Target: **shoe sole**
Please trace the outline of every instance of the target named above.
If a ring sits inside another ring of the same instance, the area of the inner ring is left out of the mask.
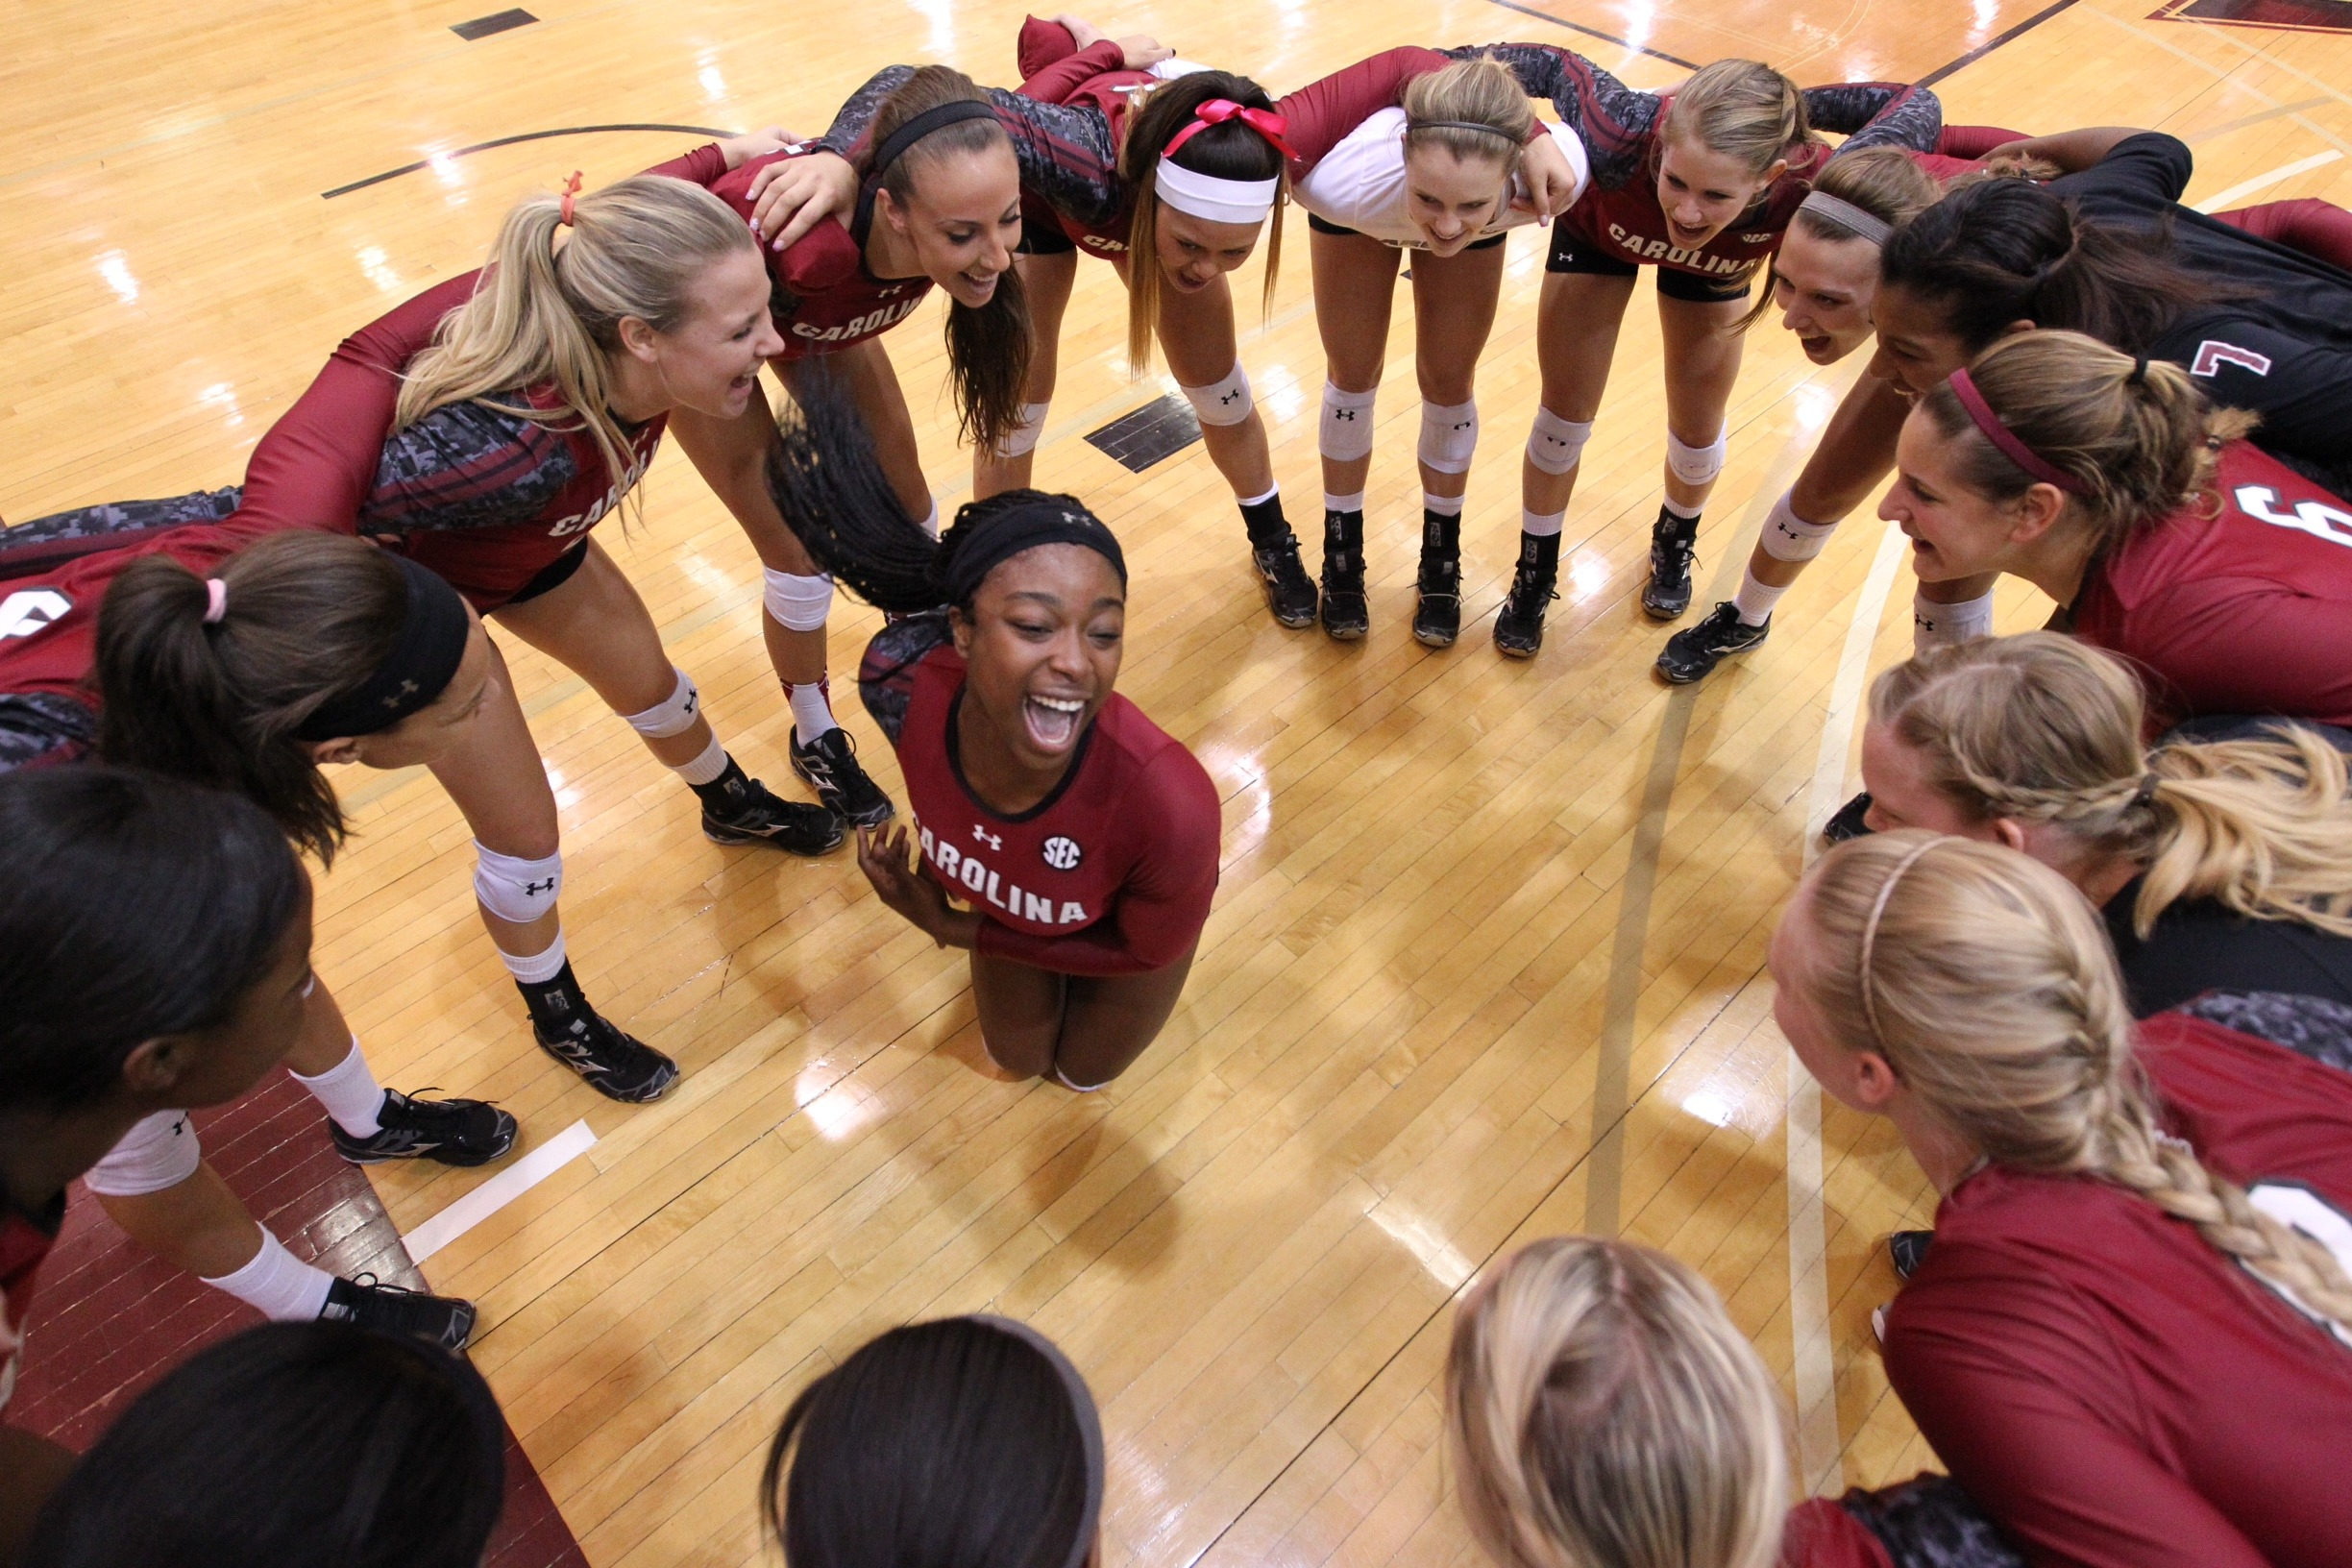
[[[802,858],[817,858],[840,848],[847,840],[846,831],[839,833],[822,846],[803,847],[775,837],[712,826],[706,822],[702,829],[704,837],[713,844],[724,846],[761,845]]]
[[[1287,629],[1306,629],[1315,625],[1317,619],[1316,613],[1311,611],[1302,616],[1286,616],[1278,611],[1273,611],[1272,616],[1278,625]]]
[[[827,787],[820,784],[813,774],[802,766],[798,758],[788,754],[788,765],[791,772],[819,796],[821,803],[854,826],[877,827],[891,821],[895,815],[894,803],[885,796],[877,806],[861,815],[852,814],[826,797]]]
[[[1540,645],[1533,648],[1523,649],[1505,645],[1499,642],[1495,645],[1498,652],[1503,656],[1518,660],[1531,660],[1540,652]]]
[[[1326,623],[1324,628],[1328,637],[1332,640],[1341,642],[1351,642],[1362,640],[1368,633],[1368,625],[1344,625],[1335,626]]]
[[[1415,626],[1411,634],[1415,641],[1424,646],[1435,649],[1445,649],[1456,645],[1458,639],[1458,632],[1439,633]]]
[[[1687,614],[1690,600],[1686,599],[1677,605],[1669,607],[1656,604],[1646,595],[1642,598],[1641,605],[1645,613],[1653,620],[1663,622],[1677,620]]]
[[[404,1160],[425,1160],[455,1168],[474,1168],[493,1163],[512,1151],[514,1140],[511,1135],[502,1146],[491,1152],[453,1151],[444,1146],[401,1153],[355,1153],[337,1144],[336,1153],[348,1163],[357,1165],[393,1163]]]

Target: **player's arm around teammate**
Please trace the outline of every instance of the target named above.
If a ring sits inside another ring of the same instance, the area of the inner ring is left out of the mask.
[[[1177,1006],[1217,883],[1221,814],[1213,786],[1196,758],[1114,690],[1121,657],[1127,576],[1116,538],[1074,498],[1017,490],[968,504],[936,542],[905,516],[885,485],[851,409],[821,399],[782,434],[771,471],[779,509],[821,560],[871,603],[903,617],[870,643],[860,676],[867,706],[894,740],[920,827],[917,863],[903,830],[861,838],[861,865],[887,904],[942,944],[969,948],[974,1001],[986,1049],[1003,1071],[1089,1090],[1120,1074],[1151,1043]]]
[[[1328,634],[1348,641],[1367,631],[1363,496],[1374,444],[1374,406],[1384,360],[1399,257],[1413,255],[1417,377],[1423,404],[1417,456],[1424,497],[1413,636],[1430,647],[1452,646],[1460,625],[1460,517],[1479,429],[1474,373],[1495,317],[1508,228],[1564,209],[1581,191],[1585,173],[1581,144],[1571,132],[1547,135],[1511,73],[1495,61],[1472,59],[1411,78],[1400,106],[1372,112],[1319,159],[1292,194],[1309,212],[1317,324],[1328,360],[1318,442],[1326,506],[1320,617]]]

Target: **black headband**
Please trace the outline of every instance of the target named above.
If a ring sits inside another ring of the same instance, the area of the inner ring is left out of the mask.
[[[899,127],[880,143],[867,172],[870,179],[878,178],[919,141],[950,124],[980,118],[995,119],[996,111],[988,102],[980,100],[959,100],[919,112]]]
[[[374,734],[389,728],[436,700],[448,687],[462,660],[472,627],[464,600],[437,575],[403,556],[392,556],[406,583],[406,608],[401,631],[389,655],[357,687],[322,704],[292,732],[297,740],[312,742]]]
[[[1105,1479],[1105,1457],[1099,1419],[1093,1399],[1081,1374],[1055,1344],[1025,1323],[991,1314],[974,1314],[972,1320],[1022,1340],[1040,1352],[1058,1374],[1070,1400],[1072,1411],[1081,1432],[1087,1464],[1087,1495],[1079,1528],[1063,1568],[1081,1568],[1092,1547],[1099,1524]]]
[[[1519,138],[1504,129],[1480,122],[1445,119],[1418,120],[1409,119],[1406,129],[1408,135],[1422,131],[1445,129],[1457,129],[1482,133],[1497,136],[1515,145],[1520,145]]]
[[[1111,563],[1124,588],[1129,577],[1119,543],[1104,524],[1084,512],[1072,510],[1058,502],[1043,500],[1020,503],[985,520],[977,536],[963,538],[943,568],[943,585],[949,604],[966,604],[992,569],[1015,554],[1047,544],[1074,544],[1095,551]]]

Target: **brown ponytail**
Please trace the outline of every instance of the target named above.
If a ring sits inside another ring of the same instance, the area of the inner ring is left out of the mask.
[[[375,546],[349,537],[299,531],[268,536],[225,560],[215,574],[227,586],[226,613],[216,625],[204,622],[208,597],[204,581],[168,554],[150,554],[126,566],[105,595],[97,626],[95,673],[103,698],[97,748],[103,759],[237,793],[267,810],[294,842],[330,864],[348,828],[332,787],[293,731],[325,703],[359,687],[391,653],[406,616],[407,587],[398,564]]]
[[[1132,205],[1128,248],[1128,357],[1139,376],[1149,366],[1162,281],[1157,253],[1159,211],[1155,170],[1163,150],[1194,117],[1201,104],[1222,98],[1243,106],[1274,112],[1275,101],[1256,83],[1236,74],[1208,70],[1188,73],[1151,90],[1137,102],[1127,120],[1118,171]],[[1280,150],[1251,127],[1237,119],[1207,127],[1189,138],[1175,156],[1178,165],[1213,178],[1253,182],[1273,179],[1280,183],[1269,219],[1261,314],[1270,314],[1281,259],[1283,209],[1289,200],[1288,167]]]

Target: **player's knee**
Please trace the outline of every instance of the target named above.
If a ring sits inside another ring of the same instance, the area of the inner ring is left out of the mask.
[[[1819,554],[1837,527],[1835,523],[1813,523],[1800,516],[1795,509],[1793,491],[1782,495],[1775,504],[1763,527],[1759,538],[1759,546],[1767,555],[1785,562],[1798,563],[1811,560]]]
[[[675,672],[675,684],[671,696],[661,702],[642,711],[624,716],[625,723],[647,739],[665,739],[689,730],[699,715],[698,690],[691,678],[680,669]]]
[[[1685,484],[1697,486],[1711,483],[1721,473],[1727,450],[1727,429],[1720,433],[1711,444],[1700,448],[1683,443],[1670,429],[1667,438],[1667,461],[1670,471]]]
[[[1245,422],[1255,406],[1249,380],[1241,363],[1237,360],[1230,373],[1221,380],[1205,387],[1181,386],[1180,390],[1192,405],[1201,424],[1205,426],[1231,427]]]
[[[1321,457],[1335,461],[1352,461],[1369,457],[1373,443],[1373,419],[1378,388],[1356,392],[1345,391],[1327,380],[1324,388],[1318,444]]]
[[[194,1176],[201,1164],[201,1147],[194,1125],[184,1111],[165,1111],[150,1115],[135,1123],[83,1178],[91,1192],[108,1197],[141,1197],[171,1188]]]
[[[1019,421],[993,449],[994,454],[1003,458],[1017,457],[1032,453],[1041,439],[1050,409],[1050,402],[1023,403]]]
[[[828,576],[793,574],[771,568],[764,570],[763,604],[767,614],[789,631],[820,631],[826,625],[834,595],[834,580]]]
[[[1528,459],[1537,469],[1556,476],[1564,474],[1577,467],[1593,429],[1592,422],[1570,421],[1553,413],[1550,409],[1539,406],[1534,417],[1527,449]]]
[[[517,924],[527,924],[555,911],[564,875],[560,851],[533,859],[501,854],[476,841],[478,866],[474,886],[480,906],[499,919]]]
[[[1418,452],[1419,462],[1436,473],[1464,474],[1470,466],[1479,436],[1479,418],[1474,398],[1456,404],[1423,404]]]

